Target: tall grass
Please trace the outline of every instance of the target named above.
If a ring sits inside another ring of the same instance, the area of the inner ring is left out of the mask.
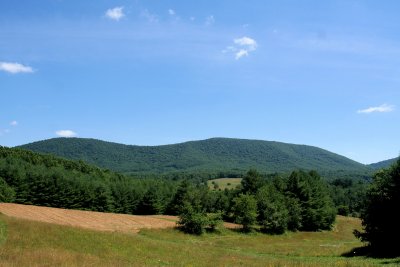
[[[339,217],[335,229],[329,232],[307,233],[308,232],[289,233],[278,236],[273,236],[256,233],[248,235],[224,229],[220,234],[206,234],[202,236],[193,236],[184,234],[174,229],[160,230],[143,230],[138,234],[107,233],[17,219],[4,216],[0,216],[0,221],[4,222],[0,227],[7,226],[7,240],[0,246],[0,266],[174,266],[374,266],[386,263],[385,266],[396,265],[396,259],[389,260],[367,259],[362,257],[346,258],[339,255],[363,244],[352,236],[353,228],[361,228],[358,219]],[[0,233],[5,233],[2,229]]]

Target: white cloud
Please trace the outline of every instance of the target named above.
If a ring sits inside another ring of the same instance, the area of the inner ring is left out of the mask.
[[[77,133],[71,130],[58,130],[60,131],[56,131],[56,135],[57,135],[61,137],[73,137],[77,136]]]
[[[0,129],[0,136],[4,136],[2,135],[6,134],[10,133],[10,129]]]
[[[213,15],[209,15],[211,16],[206,17],[205,24],[207,26],[209,26],[215,23],[215,19]]]
[[[172,9],[169,9],[168,11],[169,15],[173,16],[177,13]]]
[[[108,9],[105,14],[106,17],[113,20],[118,21],[123,17],[126,15],[123,12],[123,8],[125,7],[119,6],[121,7],[117,7],[110,9]]]
[[[253,39],[249,37],[244,36],[244,37],[234,39],[233,41],[234,45],[228,46],[221,52],[225,53],[229,53],[227,52],[233,53],[234,56],[236,60],[237,60],[245,56],[248,56],[250,52],[252,52],[256,50],[258,45],[256,41]]]
[[[157,15],[151,13],[146,9],[144,9],[141,13],[140,15],[141,17],[146,19],[148,22],[153,23],[157,23],[159,20]]]
[[[245,36],[245,37],[234,39],[234,43],[238,45],[246,48],[246,50],[250,51],[254,51],[257,47],[257,42],[253,39]]]
[[[236,51],[235,58],[237,60],[244,56],[248,56],[248,51],[243,49],[240,49],[237,53]]]
[[[28,66],[23,65],[19,63],[5,62],[0,62],[0,71],[3,71],[14,74],[21,73],[32,73],[34,72],[32,68]]]
[[[18,122],[14,120],[15,121],[11,121],[10,124],[12,126],[17,126],[18,124]]]
[[[381,113],[384,112],[390,112],[394,111],[395,107],[396,106],[385,104],[383,104],[379,106],[366,108],[366,109],[359,110],[356,112],[362,114],[360,113],[367,114],[377,112]]]

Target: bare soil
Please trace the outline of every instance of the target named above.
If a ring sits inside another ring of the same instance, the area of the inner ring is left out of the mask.
[[[0,203],[0,212],[5,215],[25,219],[43,222],[70,226],[83,228],[102,231],[111,231],[136,233],[143,228],[171,228],[176,226],[177,217],[173,216],[144,216],[121,214],[107,213],[88,211],[73,210],[27,205],[4,203]]]
[[[152,215],[148,216],[108,213],[89,211],[73,210],[38,206],[7,203],[0,203],[0,213],[1,213],[7,216],[42,222],[64,225],[102,231],[133,233],[137,233],[144,228],[157,228],[155,229],[171,228],[175,227],[178,219],[176,216],[163,215]],[[237,228],[238,225],[231,223],[224,223],[225,228]]]

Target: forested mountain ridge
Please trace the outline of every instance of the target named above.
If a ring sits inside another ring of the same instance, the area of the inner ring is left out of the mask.
[[[157,174],[178,171],[231,171],[244,172],[251,168],[255,168],[260,171],[270,173],[277,172],[282,173],[291,171],[295,169],[316,170],[322,174],[329,173],[363,174],[367,175],[372,172],[370,168],[362,164],[326,150],[312,146],[291,144],[269,141],[223,138],[214,138],[198,141],[191,141],[177,144],[157,146],[140,146],[119,144],[92,139],[76,138],[55,138],[19,146],[22,148],[43,153],[47,153],[70,159],[78,159],[105,168],[124,173],[134,174],[153,173]]]
[[[390,159],[382,161],[375,163],[369,164],[368,166],[373,169],[375,170],[385,168],[387,168],[394,164],[399,158],[392,158],[394,159]]]

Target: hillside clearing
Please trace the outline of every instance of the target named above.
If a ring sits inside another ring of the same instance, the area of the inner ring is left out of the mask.
[[[208,187],[212,190],[217,190],[222,189],[220,190],[230,189],[234,189],[238,186],[240,185],[242,178],[217,178],[219,179],[208,180],[207,183]]]

